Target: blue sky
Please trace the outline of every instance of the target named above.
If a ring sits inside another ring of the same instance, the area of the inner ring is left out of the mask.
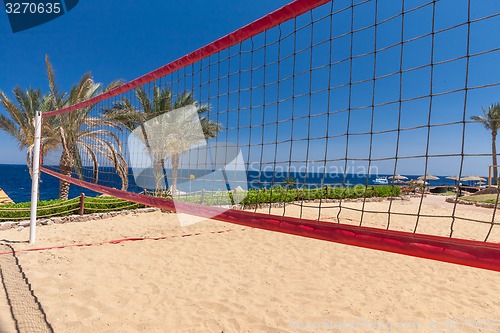
[[[221,37],[287,3],[286,0],[262,1],[258,5],[253,1],[237,1],[219,0],[208,2],[204,0],[198,0],[183,2],[166,1],[94,0],[83,0],[71,11],[57,19],[29,30],[12,34],[2,3],[0,15],[0,44],[2,48],[0,55],[0,89],[8,93],[17,85],[24,88],[31,86],[47,90],[44,56],[48,54],[55,69],[57,82],[61,88],[67,89],[86,72],[91,71],[96,82],[108,83],[116,79],[132,80]],[[25,163],[25,153],[18,151],[17,146],[8,136],[0,132],[0,163]]]
[[[43,55],[49,54],[56,71],[57,83],[64,89],[79,79],[84,72],[91,70],[96,81],[107,83],[115,79],[131,80],[198,48],[284,5],[287,1],[219,1],[208,2],[199,0],[179,3],[157,1],[145,3],[138,1],[81,1],[77,7],[61,18],[28,31],[11,34],[6,15],[0,15],[0,36],[3,47],[0,57],[0,90],[11,91],[14,86],[47,87]],[[277,154],[274,143],[278,130],[279,140],[291,135],[295,139],[311,137],[308,159],[324,159],[328,143],[327,158],[334,159],[345,157],[347,118],[349,88],[341,86],[349,81],[349,61],[340,62],[350,55],[350,40],[340,38],[334,40],[332,61],[341,61],[332,68],[331,86],[339,86],[331,91],[331,99],[336,101],[328,106],[326,94],[320,92],[295,100],[295,118],[312,111],[319,116],[311,118],[312,131],[307,131],[308,119],[298,119],[293,130],[287,123],[273,125],[276,105],[252,108],[253,116],[246,121],[255,125],[262,119],[270,125],[252,129],[252,144],[263,141],[271,144],[247,151],[249,160],[277,161],[286,164],[289,159],[304,160],[308,142],[295,140],[293,150],[286,142],[279,145]],[[372,108],[372,93],[375,89],[375,104],[398,100],[400,75],[389,75],[399,70],[400,47],[392,47],[377,53],[376,87],[371,82],[355,84],[352,91],[349,134],[397,129],[399,105],[393,104]],[[467,96],[466,118],[481,112],[481,107],[500,101],[499,77],[496,73],[500,73],[500,50],[471,58],[469,70],[469,87],[491,84],[488,88],[471,90]],[[428,130],[425,126],[429,121],[430,98],[423,97],[402,104],[401,127],[411,129],[400,134],[399,156],[425,155]],[[349,137],[349,159],[367,158],[372,139],[372,158],[382,158],[395,155],[397,132],[388,132],[375,135],[355,135]],[[467,27],[461,26],[436,34],[434,46],[434,63],[466,55]],[[461,121],[463,116],[464,91],[433,96],[430,123],[435,125]],[[465,79],[465,58],[434,66],[433,94],[464,88]],[[461,152],[462,124],[453,124],[431,128],[429,154],[455,154]],[[500,16],[472,23],[470,52],[474,54],[500,47],[496,32],[500,30]],[[442,0],[436,3],[435,30],[445,29],[467,20],[467,1],[463,0]],[[402,70],[424,66],[430,62],[431,36],[405,43]],[[403,73],[403,99],[424,96],[429,93],[431,68],[427,67]],[[432,5],[405,14],[405,41],[431,32]],[[467,124],[464,153],[490,153],[490,135],[479,124]],[[401,41],[401,20],[397,18],[380,25],[377,31],[377,50]],[[0,148],[0,163],[24,163],[24,154],[7,135],[0,133],[3,144]],[[459,157],[437,158],[430,159],[427,172],[442,175],[458,174]],[[364,4],[356,7],[353,25],[355,30],[374,25],[374,2],[354,1]],[[470,0],[472,20],[500,13],[500,2],[496,0]],[[353,56],[369,53],[374,49],[374,29],[365,29],[353,36]],[[353,82],[372,78],[374,57],[370,54],[353,60]],[[469,157],[464,160],[463,174],[486,174],[491,157]],[[397,172],[407,174],[423,174],[425,158],[399,160]],[[378,22],[402,12],[397,0],[378,0]],[[335,16],[333,23],[334,36],[351,30],[351,13],[347,11]],[[227,98],[211,98],[203,87],[194,93],[207,98],[214,109],[235,109],[234,101]],[[313,52],[313,67],[328,61],[330,48],[319,45]],[[276,100],[276,86],[270,85],[265,92],[254,89],[253,104],[259,99]],[[328,76],[324,68],[313,71],[313,91],[322,89]],[[234,131],[237,119],[227,119],[227,138],[234,141],[251,130]],[[309,69],[310,52],[297,53],[295,73]],[[316,26],[312,41],[328,39],[328,19]],[[306,74],[295,82],[295,94],[308,93],[310,76]],[[306,29],[296,35],[297,49],[310,45],[310,32]],[[376,162],[381,173],[393,173],[394,161]],[[411,10],[429,1],[405,0],[405,10]],[[293,71],[289,61],[283,61],[280,76]],[[330,140],[321,139],[328,116]],[[280,85],[281,95],[292,89],[285,79]],[[351,1],[335,0],[335,8],[344,8]],[[317,19],[329,9],[328,5],[313,13]],[[280,111],[291,108],[290,101],[280,102]],[[267,81],[274,79],[271,65],[266,72]],[[262,80],[264,74],[255,71],[253,80]],[[234,81],[221,89],[235,90]],[[262,35],[254,39],[255,46],[262,44]],[[283,49],[292,44],[288,41],[282,41]],[[276,30],[271,30],[268,37],[275,36]],[[268,59],[274,56],[269,47]],[[308,16],[296,22],[307,21]],[[245,104],[244,93],[240,103]],[[331,116],[324,114],[329,108]],[[290,28],[291,23],[282,27]]]

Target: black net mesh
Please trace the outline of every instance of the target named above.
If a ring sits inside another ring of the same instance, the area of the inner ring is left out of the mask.
[[[0,331],[26,333],[30,332],[53,333],[53,328],[47,320],[46,315],[38,299],[35,295],[24,273],[13,248],[8,244],[0,243],[0,252],[10,253],[12,254],[0,254],[0,276],[2,283],[2,289],[0,293],[0,299],[2,304],[6,301],[12,318],[1,318],[0,323]]]
[[[500,94],[499,66],[500,42],[493,36],[500,27],[500,4],[495,1],[464,0],[416,1],[344,1],[336,0],[323,5],[152,81],[86,108],[44,118],[44,122],[65,130],[67,150],[60,147],[44,155],[44,166],[75,178],[126,191],[190,202],[333,222],[496,242],[500,241],[500,230],[495,215],[498,198],[496,186],[490,187],[488,196],[462,196],[480,190],[482,185],[495,184],[496,167],[491,168],[490,180],[488,166],[493,164],[492,136],[496,131],[500,108],[496,103]],[[83,94],[68,105],[89,98],[93,94]],[[61,133],[56,133],[56,140],[61,141]]]

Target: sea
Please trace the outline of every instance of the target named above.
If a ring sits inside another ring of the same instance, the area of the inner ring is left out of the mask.
[[[286,187],[286,178],[293,178],[296,186],[322,186],[327,185],[336,186],[340,185],[351,186],[362,184],[374,185],[377,177],[390,176],[381,174],[368,176],[356,174],[347,174],[344,180],[343,174],[289,173],[285,175],[281,173],[261,172],[250,170],[238,177],[240,185],[244,183],[247,188],[267,188],[279,184]],[[27,165],[0,164],[0,187],[13,201],[17,203],[30,201],[31,193],[31,180]],[[200,170],[182,170],[179,174],[178,190],[186,192],[193,192],[201,189],[200,180],[210,172],[200,175]],[[40,200],[49,200],[58,198],[60,180],[42,172],[40,187]],[[82,192],[87,196],[95,196],[100,194],[81,187],[70,185],[69,198],[78,197]],[[129,186],[128,191],[139,193],[144,190],[136,180],[131,169],[129,175]],[[107,172],[108,177],[103,177],[102,184],[119,188],[121,183],[117,175],[113,174],[113,179],[108,178],[111,173]],[[430,180],[428,185],[435,186],[441,185],[454,186],[455,182],[439,175],[440,180]],[[225,190],[227,182],[222,181],[212,183],[212,190]],[[419,175],[404,175],[411,179],[416,179]],[[189,180],[194,176],[194,181]]]
[[[25,202],[29,202],[31,198],[31,188],[32,182],[27,165],[0,164],[0,188],[16,203]],[[39,186],[40,190],[40,200],[49,200],[58,198],[59,188],[59,179],[43,173],[41,175],[41,182]],[[73,198],[79,196],[81,192],[90,196],[94,196],[99,194],[77,186],[71,185],[70,187],[69,198]]]

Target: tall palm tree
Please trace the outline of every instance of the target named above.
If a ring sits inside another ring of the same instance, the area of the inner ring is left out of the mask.
[[[170,160],[172,167],[172,180],[171,187],[172,195],[177,194],[177,184],[179,163],[181,154],[189,150],[194,146],[203,143],[209,134],[206,130],[204,131],[197,117],[197,109],[195,105],[191,104],[177,109],[175,112],[167,112],[145,123],[149,137],[149,141],[153,157],[153,159],[161,159],[162,168],[164,168],[164,164],[163,160],[164,156],[170,156]],[[208,122],[204,121],[206,129]]]
[[[38,111],[43,112],[50,111],[51,105],[51,101],[49,95],[42,95],[40,90],[31,88],[24,90],[19,87],[15,87],[13,93],[15,100],[11,100],[3,91],[0,91],[0,102],[7,114],[0,114],[0,130],[4,131],[17,141],[20,149],[26,149],[26,159],[28,168],[31,176],[32,168],[32,157],[34,148],[35,126],[35,116]],[[58,145],[55,132],[47,123],[43,123],[42,128],[41,157],[52,149],[56,149]]]
[[[494,184],[496,184],[498,179],[496,141],[498,130],[500,127],[500,103],[496,103],[489,106],[487,110],[483,107],[482,110],[485,117],[479,116],[471,116],[471,120],[482,123],[485,128],[491,131],[492,145],[492,156],[493,170]]]
[[[93,181],[98,182],[99,162],[103,156],[117,171],[122,181],[122,190],[126,190],[128,186],[128,167],[123,155],[122,145],[114,131],[118,131],[122,129],[111,121],[90,116],[94,106],[90,106],[45,119],[51,128],[56,129],[58,142],[62,151],[59,166],[60,173],[69,176],[74,169],[79,176],[83,178],[83,156],[87,156],[93,168]],[[68,94],[60,93],[55,83],[54,71],[48,57],[46,57],[46,64],[49,83],[51,103],[53,109],[58,109],[75,104],[95,96],[100,90],[100,84],[94,82],[90,73],[85,74],[77,84],[73,85]],[[59,198],[67,200],[70,185],[67,181],[60,180]],[[105,91],[113,88],[122,83],[117,81],[106,87]]]
[[[173,110],[192,105],[196,107],[196,111],[201,115],[209,110],[209,105],[199,105],[190,92],[183,92],[173,101],[172,91],[168,89],[161,89],[154,84],[151,99],[142,86],[137,88],[135,92],[136,97],[140,104],[140,108],[135,108],[132,104],[130,100],[124,97],[122,101],[118,102],[110,109],[104,110],[104,117],[109,120],[117,122],[131,132],[140,127],[143,141],[148,153],[152,158],[154,176],[156,180],[156,190],[160,189],[165,177],[164,172],[165,163],[164,156],[161,157],[162,149],[154,149],[151,140],[148,136],[145,124],[149,121],[155,118],[163,115]],[[182,145],[177,145],[178,151],[169,148],[172,167],[172,192],[176,192],[177,178],[180,156],[182,152],[186,147]],[[205,138],[207,139],[215,137],[222,129],[222,125],[212,120],[208,120],[206,116],[200,116],[200,122]],[[184,143],[188,143],[185,137],[183,137]]]

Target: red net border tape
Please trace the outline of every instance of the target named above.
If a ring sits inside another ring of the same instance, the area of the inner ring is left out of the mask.
[[[34,252],[50,250],[55,249],[60,249],[74,247],[86,247],[99,245],[116,244],[127,242],[135,241],[152,240],[162,240],[172,238],[182,238],[202,235],[207,233],[189,233],[191,234],[173,235],[169,236],[149,237],[133,237],[106,241],[94,243],[85,243],[69,244],[44,247],[15,250],[14,253],[19,253]],[[233,231],[232,229],[228,229],[224,230],[214,231],[208,232],[211,234],[218,234],[227,233]],[[6,251],[4,252],[0,252],[0,255],[12,254],[12,251]]]

